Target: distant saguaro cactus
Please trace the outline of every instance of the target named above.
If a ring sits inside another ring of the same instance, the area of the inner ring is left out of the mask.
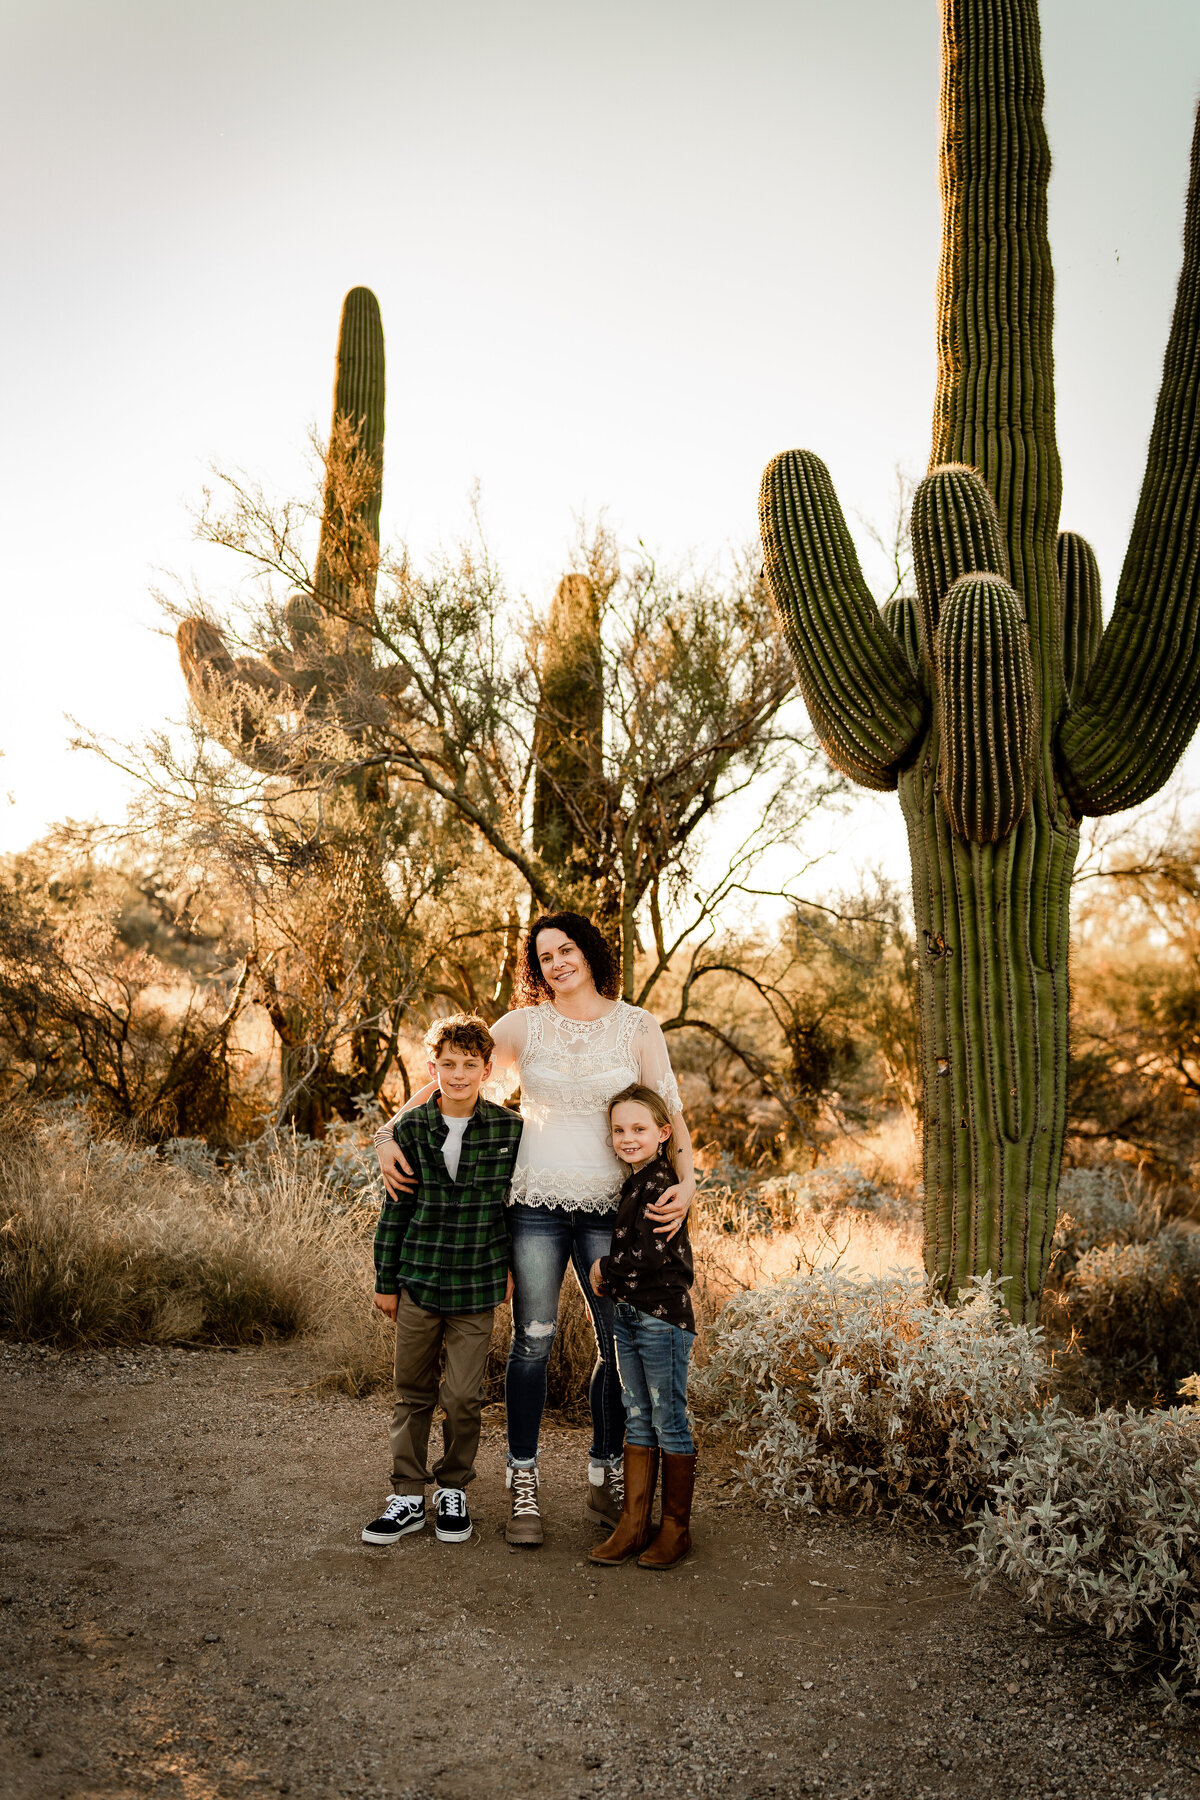
[[[1049,1260],[1066,1115],[1069,893],[1081,815],[1115,811],[1151,796],[1168,778],[1200,718],[1200,123],[1193,138],[1183,264],[1144,483],[1112,619],[1102,637],[1096,559],[1082,538],[1058,533],[1061,479],[1056,439],[1051,339],[1053,292],[1046,200],[1050,161],[1042,119],[1043,85],[1036,0],[943,0],[942,162],[943,240],[938,313],[939,367],[930,473],[916,493],[911,519],[918,601],[874,607],[826,467],[808,451],[777,456],[763,475],[760,511],[767,575],[812,721],[833,763],[867,787],[898,787],[911,849],[915,919],[920,940],[924,1087],[925,1263],[949,1295],[974,1273],[994,1272],[1016,1319],[1033,1317]]]
[[[267,811],[268,830],[282,856],[300,854],[321,879],[294,897],[291,947],[279,946],[257,969],[263,999],[280,1040],[281,1092],[288,1119],[307,1132],[319,1136],[334,1112],[351,1118],[363,1092],[377,1091],[395,1056],[384,1019],[397,979],[378,945],[399,943],[405,926],[373,857],[390,804],[386,772],[377,765],[358,767],[355,752],[382,706],[396,703],[412,674],[402,662],[377,667],[374,658],[385,397],[383,332],[377,299],[366,287],[348,292],[342,308],[318,550],[311,585],[291,596],[271,632],[279,638],[260,658],[231,656],[219,628],[205,616],[186,618],[176,633],[180,660],[193,704],[215,739],[238,760],[261,773],[285,778]],[[363,1022],[354,1027],[340,1063],[324,1036],[353,970]],[[366,919],[374,928],[352,943],[353,927]]]
[[[594,581],[584,573],[564,575],[554,595],[538,647],[540,698],[533,746],[536,769],[533,814],[534,849],[567,889],[585,889],[596,877],[597,810],[600,800],[604,700],[599,596]],[[568,894],[590,909],[591,896]]]
[[[359,735],[373,696],[393,697],[404,689],[409,673],[401,664],[381,669],[373,667],[370,625],[377,580],[382,483],[385,383],[384,344],[379,304],[371,291],[360,286],[345,295],[340,323],[330,440],[318,552],[311,590],[293,594],[284,612],[289,647],[271,653],[270,663],[230,655],[216,626],[202,616],[185,619],[176,632],[180,661],[194,705],[229,751],[249,765],[269,773],[325,773],[309,733],[298,765],[296,737],[278,741],[268,727],[272,714],[280,710],[300,711],[314,724],[326,717],[352,739]]]

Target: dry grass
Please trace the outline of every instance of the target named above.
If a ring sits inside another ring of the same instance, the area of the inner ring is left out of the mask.
[[[278,1146],[252,1171],[226,1175],[201,1158],[177,1160],[111,1137],[94,1137],[81,1114],[56,1109],[49,1114],[15,1113],[0,1121],[0,1327],[24,1338],[66,1347],[143,1341],[245,1343],[304,1330],[323,1333],[354,1285],[361,1229],[349,1213],[334,1206],[324,1178],[295,1147]]]
[[[757,1229],[730,1213],[728,1201],[712,1206],[702,1195],[692,1236],[696,1273],[694,1300],[698,1327],[697,1362],[706,1360],[709,1328],[728,1301],[736,1295],[777,1282],[789,1276],[829,1269],[870,1280],[897,1271],[921,1275],[922,1265],[920,1225],[917,1220],[882,1216],[876,1213],[851,1209],[834,1214],[815,1212],[792,1217],[787,1224],[771,1229]]]
[[[67,1347],[152,1341],[236,1344],[301,1333],[313,1344],[322,1384],[357,1394],[389,1382],[393,1336],[372,1305],[371,1242],[377,1213],[372,1189],[349,1195],[336,1168],[311,1145],[284,1139],[263,1148],[254,1160],[225,1171],[194,1146],[164,1153],[93,1133],[83,1112],[57,1109],[9,1114],[0,1124],[0,1328],[26,1339]],[[701,1197],[693,1230],[700,1360],[708,1326],[731,1296],[795,1272],[834,1267],[867,1275],[920,1266],[919,1237],[908,1222],[852,1210],[816,1212],[795,1204],[787,1192],[745,1197],[723,1190]],[[557,1337],[548,1371],[548,1403],[559,1410],[581,1411],[595,1357],[594,1338],[577,1285],[571,1276],[563,1285]],[[511,1316],[499,1308],[487,1373],[488,1399],[501,1399]]]

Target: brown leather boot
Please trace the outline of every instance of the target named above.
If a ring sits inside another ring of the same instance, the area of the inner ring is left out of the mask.
[[[662,1517],[660,1529],[638,1561],[638,1567],[662,1570],[672,1567],[686,1556],[691,1547],[690,1516],[694,1490],[696,1453],[680,1455],[662,1452]]]
[[[589,1552],[589,1561],[612,1567],[623,1563],[645,1548],[651,1537],[651,1512],[658,1474],[659,1454],[657,1448],[625,1444],[623,1457],[624,1477],[624,1498],[621,1516],[615,1529],[607,1539]]]

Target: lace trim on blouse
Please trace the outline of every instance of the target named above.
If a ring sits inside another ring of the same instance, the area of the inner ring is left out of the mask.
[[[572,1211],[611,1211],[617,1206],[624,1176],[591,1175],[574,1168],[528,1167],[515,1170],[507,1204],[551,1205]]]
[[[659,1094],[672,1116],[682,1108],[662,1030],[650,1014],[621,1000],[610,1011],[597,1020],[574,1020],[563,1015],[548,1001],[522,1014],[520,1049],[512,1042],[504,1085],[519,1081],[525,1130],[509,1197],[513,1203],[589,1211],[609,1210],[617,1204],[624,1172],[613,1155],[608,1138],[607,1109],[615,1094],[639,1080]]]

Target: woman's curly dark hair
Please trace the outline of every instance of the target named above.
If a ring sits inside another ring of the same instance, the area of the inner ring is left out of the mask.
[[[518,1006],[535,1006],[552,996],[552,991],[541,971],[536,950],[536,941],[540,932],[550,929],[558,930],[571,939],[585,959],[598,993],[606,999],[617,999],[620,991],[620,976],[616,959],[606,938],[592,921],[577,913],[565,912],[540,916],[531,924],[520,950],[515,999]]]

